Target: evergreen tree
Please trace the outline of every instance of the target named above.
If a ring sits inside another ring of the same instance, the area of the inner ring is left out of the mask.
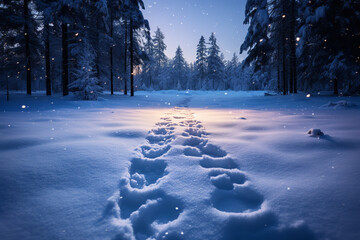
[[[269,63],[270,57],[268,53],[271,51],[271,47],[268,36],[269,16],[267,6],[268,8],[267,0],[248,0],[246,6],[245,13],[245,17],[244,24],[249,24],[248,32],[244,41],[244,42],[241,46],[240,54],[247,50],[248,54],[245,60],[246,65],[254,64],[255,68],[255,71],[261,70],[261,67]]]
[[[69,85],[69,89],[74,93],[77,98],[84,100],[97,100],[99,94],[101,93],[102,89],[99,85],[99,80],[96,75],[95,62],[95,53],[91,45],[85,40],[78,44],[72,50],[72,55],[77,55],[77,63],[78,67],[73,71],[74,81]]]
[[[217,41],[214,33],[212,33],[209,39],[209,44],[207,60],[207,65],[208,73],[207,73],[209,81],[211,81],[207,83],[212,85],[206,87],[213,89],[214,91],[215,89],[215,83],[216,81],[219,86],[219,83],[222,79],[224,71],[224,64],[220,56],[220,49],[218,45],[217,46]]]
[[[156,72],[157,77],[159,76],[161,68],[167,61],[167,58],[165,54],[165,51],[167,47],[165,43],[164,42],[165,37],[163,33],[161,31],[158,27],[153,38],[153,42],[154,48],[153,53],[154,59],[156,63],[155,74]]]
[[[185,89],[187,84],[186,81],[186,76],[187,64],[183,56],[183,54],[182,50],[179,45],[176,51],[175,56],[172,62],[172,75],[171,73],[173,83],[172,87],[174,88],[175,86],[178,90],[182,89]]]
[[[298,54],[301,60],[301,80],[309,82],[303,87],[306,89],[319,89],[328,86],[332,88],[335,95],[339,94],[339,89],[346,93],[351,94],[360,90],[359,77],[360,67],[360,46],[359,48],[360,37],[359,33],[360,29],[360,17],[359,13],[360,5],[359,1],[349,1],[330,0],[328,1],[314,1],[301,3],[300,7],[302,14],[301,26],[298,34],[300,39]],[[310,82],[307,80],[311,74]]]
[[[206,78],[207,68],[207,50],[206,46],[205,39],[202,35],[197,46],[196,60],[195,67],[196,71],[196,75],[198,78],[197,83],[198,83],[197,87],[201,88],[201,85],[204,84],[205,78]]]

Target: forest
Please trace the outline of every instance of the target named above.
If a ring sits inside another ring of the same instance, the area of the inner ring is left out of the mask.
[[[234,53],[232,60],[225,60],[217,41],[217,35],[210,32],[208,37],[199,36],[195,62],[189,63],[184,59],[181,45],[176,51],[174,59],[170,59],[165,55],[166,45],[166,38],[159,27],[151,36],[149,23],[143,16],[145,5],[142,0],[2,0],[0,5],[1,81],[0,87],[4,91],[26,91],[28,95],[35,91],[46,91],[46,95],[61,92],[64,96],[73,91],[77,97],[87,100],[95,99],[102,91],[117,92],[133,95],[136,90],[192,89],[197,90],[269,90],[285,95],[301,91],[308,92],[331,91],[335,95],[349,95],[360,94],[360,2],[356,0],[303,1],[291,0],[247,0],[244,23],[235,24],[248,24],[248,32],[243,43],[239,42],[239,52]],[[240,62],[238,57],[238,53],[247,53],[246,58]]]

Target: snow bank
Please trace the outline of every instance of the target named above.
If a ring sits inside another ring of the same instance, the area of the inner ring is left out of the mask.
[[[344,100],[340,100],[342,101],[334,102],[329,102],[321,107],[324,108],[331,108],[335,109],[346,108],[353,108],[357,107],[357,105],[348,101]]]

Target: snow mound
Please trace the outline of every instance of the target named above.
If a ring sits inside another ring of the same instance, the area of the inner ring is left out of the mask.
[[[324,134],[320,129],[316,129],[312,128],[306,133],[310,135],[310,137],[319,137],[324,136]]]
[[[357,107],[357,105],[348,101],[344,100],[340,100],[342,101],[334,102],[329,102],[321,107],[322,108],[331,108],[335,109],[348,108],[352,108]]]

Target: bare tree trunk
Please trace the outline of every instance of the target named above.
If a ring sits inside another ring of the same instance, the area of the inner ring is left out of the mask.
[[[338,80],[336,77],[334,80],[334,95],[338,96],[339,95],[338,86]]]
[[[49,97],[51,94],[51,73],[50,54],[50,37],[49,24],[46,20],[45,25],[45,53],[46,71],[46,93]]]
[[[6,87],[7,97],[7,101],[11,101],[10,100],[9,88],[8,77],[6,73],[4,69],[4,75],[6,78]]]
[[[295,0],[291,0],[290,5],[290,39],[290,85],[291,83],[290,89],[291,93],[297,93],[297,83],[296,74],[297,76],[296,69],[296,39],[295,35],[296,27],[296,21],[295,4]]]
[[[124,47],[124,95],[127,95],[127,55],[128,45],[127,47],[128,39],[128,24],[126,19],[125,22],[125,30]]]
[[[97,29],[96,34],[96,46],[97,48],[95,61],[96,69],[96,77],[100,80],[101,75],[100,72],[100,52],[101,54],[100,45],[100,32],[99,32],[101,28],[100,29],[99,19],[97,19],[96,22]]]
[[[287,95],[288,91],[288,87],[286,73],[286,32],[285,30],[286,24],[285,5],[284,0],[282,2],[282,20],[281,29],[282,47],[282,71],[283,89],[283,95]]]
[[[31,95],[32,90],[31,87],[32,78],[31,80],[31,62],[30,49],[29,26],[29,9],[28,4],[29,6],[29,0],[24,0],[24,19],[25,21],[24,26],[25,46],[25,53],[26,65],[26,69],[27,89],[27,94],[30,95]]]
[[[132,19],[130,19],[130,74],[131,72],[130,78],[131,92],[131,96],[134,96],[134,51],[133,47],[134,49],[133,29]]]
[[[280,41],[278,41],[277,52],[277,57],[276,55],[277,59],[277,89],[280,94],[281,91],[281,52],[280,52],[281,50]]]
[[[113,43],[111,43],[110,50],[110,75],[111,95],[115,94],[114,93],[114,89],[113,76]],[[113,38],[113,11],[110,7],[110,37]]]
[[[63,92],[63,96],[65,96],[69,94],[68,86],[69,82],[68,67],[68,38],[67,40],[68,34],[68,28],[67,23],[62,23],[62,69],[62,82]]]

